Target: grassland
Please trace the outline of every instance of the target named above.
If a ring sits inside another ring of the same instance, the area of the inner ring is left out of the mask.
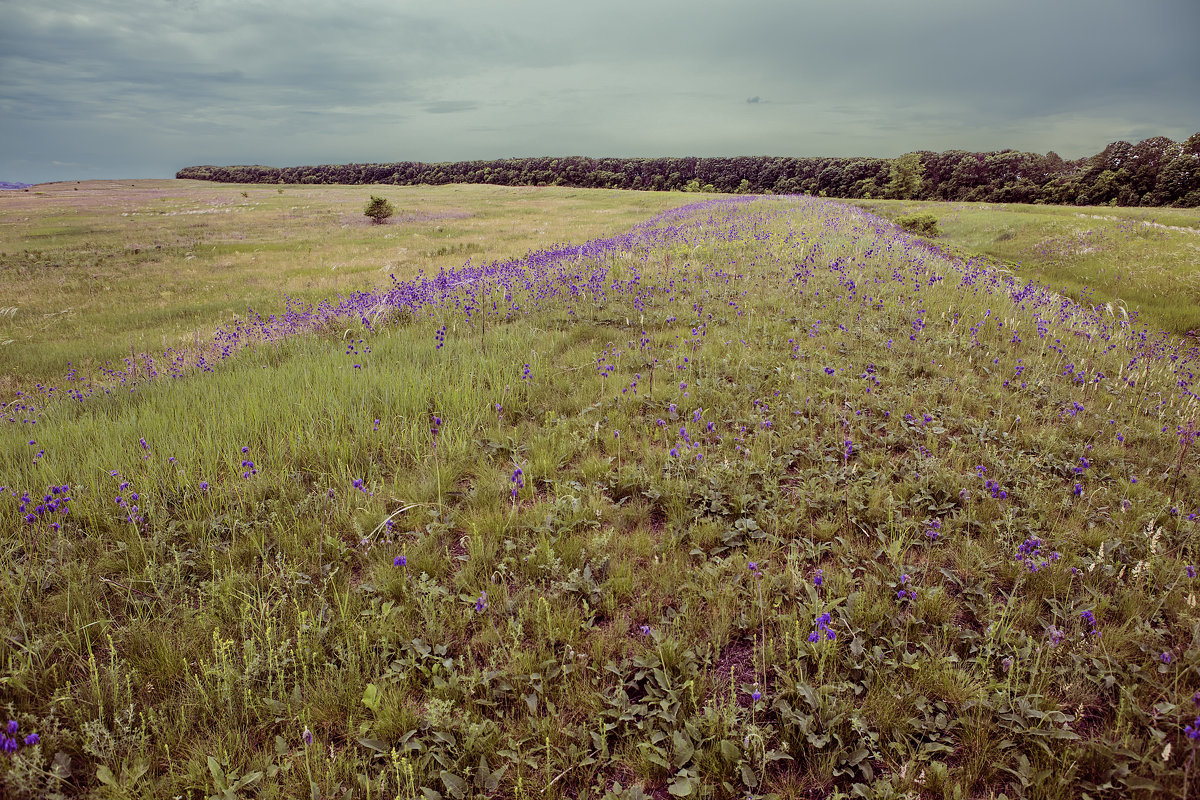
[[[0,698],[17,728],[13,753],[0,753],[0,780],[13,797],[576,797],[1159,797],[1196,793],[1200,652],[1194,351],[1183,341],[1077,303],[980,259],[961,260],[854,208],[809,198],[740,198],[660,214],[624,235],[388,287],[226,329],[237,346],[196,372],[79,385],[75,398],[32,392],[0,434],[0,556],[4,678]]]
[[[94,181],[48,184],[21,191],[0,192],[0,328],[0,400],[17,386],[62,380],[67,361],[90,373],[104,362],[191,343],[250,309],[266,315],[283,309],[285,295],[310,302],[377,285],[393,274],[402,279],[460,265],[469,258],[482,261],[509,259],[554,242],[579,241],[614,232],[683,201],[682,197],[647,193],[461,186],[437,189],[382,187],[216,185],[201,181],[151,180],[127,182]],[[386,225],[375,225],[361,213],[370,193],[388,197],[398,212]]]
[[[880,201],[853,201],[857,205],[893,219],[916,213],[931,213],[939,219],[940,241],[962,253],[987,255],[1024,277],[1034,279],[1086,305],[1110,303],[1137,313],[1152,327],[1181,335],[1200,330],[1200,210],[1188,209],[1101,207],[1075,207],[1005,204]]]

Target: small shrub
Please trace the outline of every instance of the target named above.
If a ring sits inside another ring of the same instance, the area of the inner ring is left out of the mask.
[[[936,217],[928,213],[923,213],[900,217],[897,221],[900,227],[909,232],[922,236],[935,237],[940,235]]]
[[[386,219],[394,214],[395,210],[393,205],[385,198],[372,195],[364,210],[364,215],[369,217],[377,224],[383,224]]]

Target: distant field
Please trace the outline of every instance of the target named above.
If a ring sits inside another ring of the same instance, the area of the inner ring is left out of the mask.
[[[938,218],[943,235],[938,241],[965,253],[986,255],[1008,264],[1017,275],[1033,279],[1086,304],[1113,303],[1140,313],[1142,320],[1153,327],[1181,335],[1200,328],[1200,209],[1096,207],[870,200],[854,204],[893,219],[913,213],[931,213]]]
[[[578,242],[623,230],[662,210],[696,199],[693,195],[548,188],[514,188],[487,186],[410,187],[226,185],[200,181],[140,180],[49,184],[0,194],[0,354],[0,397],[31,381],[60,381],[68,361],[87,372],[105,361],[179,345],[196,336],[211,337],[212,329],[251,308],[264,315],[282,310],[285,295],[315,301],[414,274],[461,266],[469,257],[477,262],[511,259],[554,242]],[[361,211],[371,193],[389,198],[398,211],[384,226],[374,225]]]
[[[59,382],[70,364],[89,374],[102,363],[210,338],[215,327],[250,309],[265,315],[282,310],[286,296],[313,302],[418,273],[515,258],[552,243],[577,242],[622,231],[659,211],[696,199],[696,194],[466,185],[436,187],[235,185],[183,180],[140,180],[49,184],[0,194],[0,364],[0,397],[36,382]],[[1090,304],[1112,303],[1138,313],[1147,325],[1181,335],[1200,328],[1200,211],[1190,209],[1093,208],[881,200],[855,203],[890,218],[917,212],[934,213],[944,233],[938,242],[962,254],[987,256],[1009,265],[1016,272]],[[385,226],[375,226],[361,212],[371,193],[387,196],[398,210]]]

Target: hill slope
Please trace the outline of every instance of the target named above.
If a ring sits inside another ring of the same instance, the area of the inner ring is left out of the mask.
[[[40,735],[0,763],[11,793],[84,792],[104,782],[158,794],[211,793],[242,780],[262,797],[370,795],[638,797],[645,793],[727,797],[985,793],[1114,796],[1181,790],[1190,766],[1197,646],[1194,350],[1098,313],[980,261],[962,261],[860,210],[809,198],[713,201],[662,214],[625,235],[421,278],[227,328],[207,373],[137,382],[132,391],[39,401],[30,419],[0,429],[6,606],[0,653],[12,667],[0,700],[12,706],[19,735]]]

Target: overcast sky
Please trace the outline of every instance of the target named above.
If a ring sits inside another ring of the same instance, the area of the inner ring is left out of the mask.
[[[181,166],[462,160],[541,155],[862,155],[891,157],[916,149],[1055,151],[1068,158],[1094,154],[1110,141],[1164,135],[1180,141],[1200,128],[1200,0],[756,0],[724,1],[408,0],[16,0],[0,0],[0,180],[28,182],[94,178],[170,177]]]

